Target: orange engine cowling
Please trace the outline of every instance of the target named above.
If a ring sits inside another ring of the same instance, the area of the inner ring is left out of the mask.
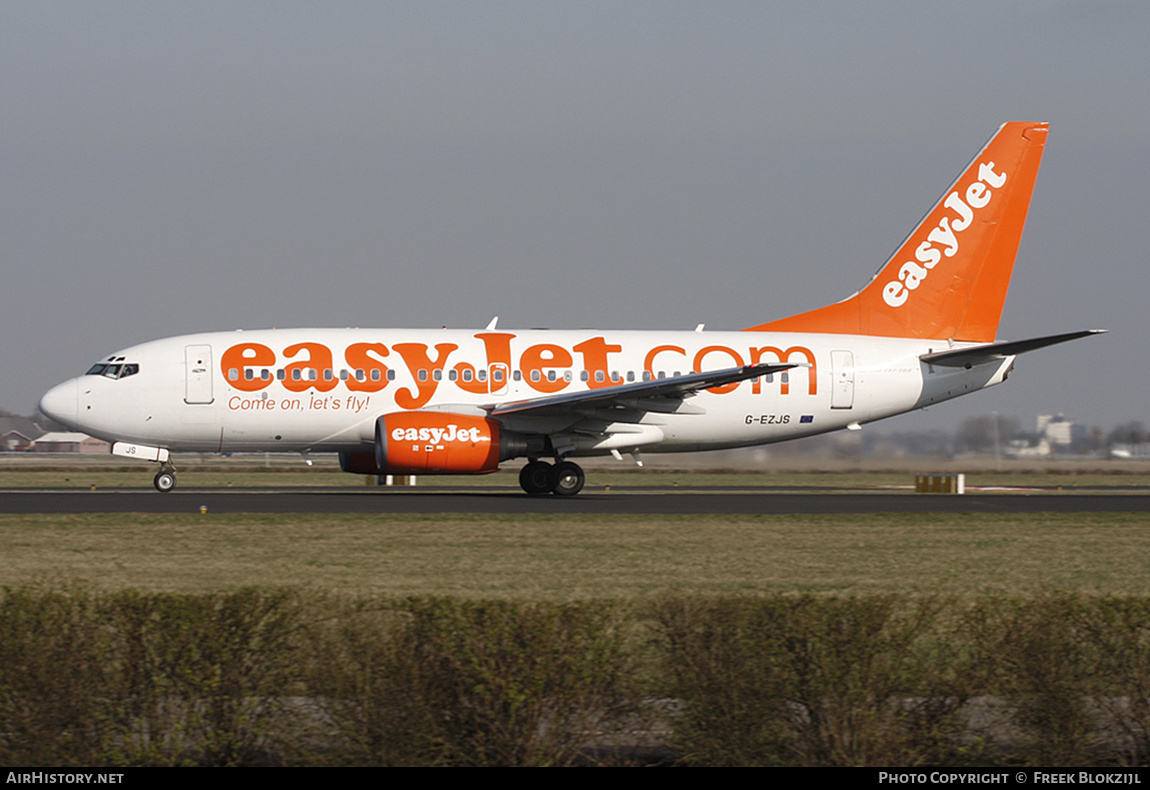
[[[417,474],[480,474],[496,471],[501,459],[501,427],[499,422],[484,417],[443,412],[411,411],[386,414],[377,419],[375,435],[375,462],[379,473]]]

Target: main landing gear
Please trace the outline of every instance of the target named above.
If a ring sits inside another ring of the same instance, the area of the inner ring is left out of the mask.
[[[156,474],[153,480],[154,487],[161,492],[169,492],[176,486],[175,467],[166,463],[161,466],[160,471]]]
[[[520,471],[519,482],[524,491],[532,496],[550,493],[560,496],[574,496],[584,487],[585,475],[581,467],[574,463],[565,461],[553,465],[544,461],[532,460]]]

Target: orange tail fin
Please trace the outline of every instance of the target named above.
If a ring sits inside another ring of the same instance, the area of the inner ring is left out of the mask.
[[[834,333],[990,342],[994,341],[1048,131],[1047,123],[1005,123],[863,290],[843,301],[802,314],[752,327],[750,331],[786,331]]]

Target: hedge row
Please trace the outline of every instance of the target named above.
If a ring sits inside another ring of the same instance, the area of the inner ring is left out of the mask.
[[[671,597],[640,603],[526,603],[428,598],[347,598],[300,590],[256,590],[194,595],[7,589],[0,600],[0,763],[7,765],[219,765],[274,764],[558,765],[584,762],[770,765],[1034,765],[1145,764],[1150,760],[1150,599],[1049,594],[1032,598],[984,598],[973,601],[882,595],[848,598],[793,596],[727,598]]]

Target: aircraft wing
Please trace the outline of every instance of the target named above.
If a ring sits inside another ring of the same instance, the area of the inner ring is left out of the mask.
[[[797,363],[765,363],[713,371],[709,371],[656,380],[608,386],[600,388],[495,404],[483,408],[493,416],[605,408],[618,406],[641,409],[651,405],[651,410],[664,411],[660,406],[668,401],[680,401],[695,394],[700,390],[742,381],[803,366]]]
[[[998,359],[1097,334],[1105,333],[1107,330],[1085,330],[1075,332],[1016,341],[1001,342],[967,348],[937,352],[921,355],[920,359],[928,364],[952,367],[967,367]]]

